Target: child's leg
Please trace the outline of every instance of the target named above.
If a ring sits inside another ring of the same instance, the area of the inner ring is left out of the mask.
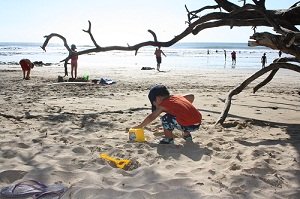
[[[73,74],[74,68],[73,63],[71,66],[71,77],[74,78]]]
[[[77,77],[77,65],[76,63],[74,67],[75,69],[75,80]]]
[[[23,79],[25,79],[25,70],[23,70]]]
[[[26,78],[27,80],[30,79],[30,70],[28,70],[27,73]]]
[[[174,121],[176,121],[175,117],[169,114],[165,114],[165,115],[161,117],[161,120],[164,131],[164,135],[169,138],[173,138],[173,133],[172,133],[175,127]]]
[[[164,130],[164,134],[165,138],[163,138],[160,142],[160,144],[172,144],[174,139],[174,136],[172,132],[173,132],[174,128],[174,121],[176,121],[175,117],[169,114],[165,114],[162,118],[161,116],[162,125]]]
[[[191,132],[195,131],[199,129],[200,123],[199,125],[183,126],[181,126],[181,128],[183,132],[183,139],[185,139],[187,141],[192,141],[192,139]]]
[[[193,140],[193,139],[190,132],[184,132],[183,134],[183,138],[184,140],[192,142]]]
[[[165,137],[169,138],[173,138],[173,134],[172,131],[165,129],[164,128],[164,133]]]

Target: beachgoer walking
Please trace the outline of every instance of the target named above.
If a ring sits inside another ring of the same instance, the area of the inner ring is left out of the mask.
[[[34,64],[28,59],[21,59],[19,63],[21,66],[23,73],[23,79],[28,80],[30,79],[30,73],[32,68],[33,70]],[[26,72],[26,76],[25,74]]]
[[[265,52],[261,58],[262,68],[265,68],[265,64],[267,63],[267,59],[266,54]]]
[[[76,45],[72,44],[71,47],[72,52],[71,63],[71,75],[72,79],[75,78],[75,79],[77,78],[77,74],[78,60],[78,55],[75,53],[77,53],[76,49]]]
[[[226,62],[226,58],[227,54],[226,56],[226,50],[224,49],[225,62]]]
[[[183,139],[192,142],[191,132],[195,131],[199,129],[201,123],[202,117],[201,113],[193,106],[194,96],[193,94],[185,95],[170,95],[168,90],[163,84],[152,87],[148,95],[150,101],[152,106],[152,113],[145,118],[142,123],[133,128],[144,128],[158,117],[162,112],[167,113],[161,117],[161,120],[164,131],[164,138],[160,142],[160,144],[170,144],[174,143],[174,136],[172,132],[175,128],[183,131]]]
[[[157,48],[156,49],[154,53],[156,57],[157,65],[157,71],[160,71],[160,65],[162,61],[162,55],[161,57],[162,53],[166,58],[166,56],[163,51],[162,51],[160,46]]]
[[[231,53],[232,62],[232,66],[235,66],[236,64],[236,53],[237,52],[233,51]]]

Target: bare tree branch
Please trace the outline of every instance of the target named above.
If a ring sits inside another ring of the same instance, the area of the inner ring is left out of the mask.
[[[89,26],[88,30],[82,30],[85,32],[89,34],[92,41],[96,48],[101,48],[97,43],[94,38],[91,32],[91,22],[89,21],[88,20]]]
[[[261,76],[270,71],[277,70],[280,68],[282,68],[292,70],[297,72],[300,73],[300,67],[297,65],[289,63],[273,63],[269,65],[269,66],[262,69],[255,73],[238,86],[231,90],[228,95],[225,102],[225,107],[219,118],[216,123],[217,124],[223,124],[228,114],[231,104],[231,100],[233,96],[238,94],[243,91],[243,89],[247,87],[250,83]]]
[[[149,29],[148,32],[151,33],[154,39],[154,42],[158,42],[157,37],[154,31],[153,31]]]
[[[257,85],[253,88],[253,93],[254,93],[261,88],[271,81],[279,69],[275,69],[273,70],[272,70],[268,77],[263,81]]]
[[[52,37],[57,37],[61,39],[62,41],[63,39],[64,46],[69,50],[71,50],[67,43],[67,39],[66,41],[65,37],[61,36],[61,35],[56,33],[52,33],[52,34],[44,36],[46,39],[41,47],[46,53],[46,46],[47,46],[49,42]]]

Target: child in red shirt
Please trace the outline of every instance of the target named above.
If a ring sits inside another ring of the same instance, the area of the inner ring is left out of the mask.
[[[201,113],[191,104],[194,100],[194,95],[191,94],[182,96],[180,95],[170,95],[168,89],[163,85],[157,85],[150,90],[148,97],[152,105],[152,113],[147,116],[141,124],[134,128],[143,128],[157,118],[162,112],[166,113],[161,119],[165,137],[160,142],[160,144],[170,144],[174,143],[174,137],[172,132],[176,128],[183,131],[183,138],[187,141],[192,141],[192,137],[190,133],[193,131],[198,130],[201,123],[202,117]]]
[[[33,70],[34,64],[28,59],[21,59],[19,62],[19,63],[21,66],[23,73],[23,79],[28,80],[30,79],[30,72],[32,68]],[[26,72],[26,77],[25,75]]]

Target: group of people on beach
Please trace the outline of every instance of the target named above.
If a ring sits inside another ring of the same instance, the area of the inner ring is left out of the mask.
[[[76,49],[76,45],[74,44],[72,44],[71,47],[71,54],[70,52],[71,60],[71,75],[72,79],[76,79],[77,77],[77,72],[78,62],[77,64],[78,57]],[[30,75],[32,68],[33,70],[34,64],[31,60],[27,59],[21,59],[19,62],[20,65],[22,69],[23,74],[23,78],[24,80],[28,80],[30,79]]]
[[[71,65],[71,77],[72,79],[76,79],[77,77],[78,59],[78,55],[76,50],[77,48],[75,44],[72,44],[70,49],[71,49],[70,55]],[[34,64],[28,59],[21,59],[19,63],[21,66],[23,73],[23,79],[28,80],[30,79],[30,73],[34,66]],[[162,55],[164,55],[166,57],[165,53],[162,51],[160,46],[158,47],[157,47],[154,53],[155,57],[156,57],[157,67],[157,71],[160,71],[160,65],[162,61]]]

